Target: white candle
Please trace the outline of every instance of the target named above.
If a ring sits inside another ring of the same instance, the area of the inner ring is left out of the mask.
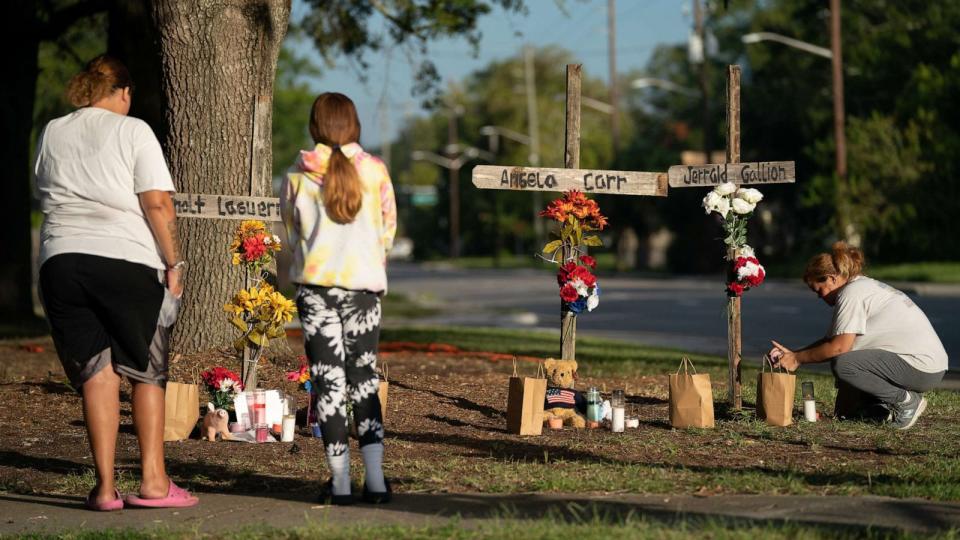
[[[811,422],[817,422],[816,404],[814,400],[804,400],[804,416],[806,421]]]
[[[295,419],[295,415],[285,415],[282,420],[282,427],[281,442],[292,442],[294,439]]]
[[[612,410],[612,424],[611,428],[613,432],[624,432],[625,411],[623,407],[614,407]]]

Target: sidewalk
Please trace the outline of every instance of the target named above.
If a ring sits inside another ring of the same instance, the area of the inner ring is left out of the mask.
[[[940,503],[923,500],[876,497],[734,495],[705,497],[658,495],[616,495],[598,496],[571,494],[488,495],[482,494],[398,494],[393,503],[379,507],[361,504],[348,507],[334,507],[315,504],[305,496],[277,494],[273,496],[218,494],[200,494],[202,501],[197,507],[178,510],[127,509],[119,512],[99,513],[83,510],[80,498],[0,494],[0,534],[78,532],[82,530],[167,528],[177,530],[215,532],[260,525],[281,528],[303,526],[311,523],[399,525],[419,526],[444,523],[446,519],[458,516],[462,527],[470,527],[485,519],[509,516],[516,519],[541,517],[550,512],[572,518],[599,515],[618,521],[629,515],[667,522],[710,519],[740,524],[777,524],[789,522],[849,529],[873,528],[928,532],[960,528],[960,503]]]

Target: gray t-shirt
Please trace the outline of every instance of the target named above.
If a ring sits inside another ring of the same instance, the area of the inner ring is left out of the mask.
[[[830,333],[830,337],[842,334],[856,334],[852,350],[880,349],[897,354],[911,366],[922,372],[933,373],[944,371],[949,367],[947,354],[932,325],[919,307],[904,293],[886,284],[865,276],[857,276],[849,281],[840,291],[834,310]]]
[[[149,126],[139,119],[114,113],[101,108],[87,107],[51,121],[46,126],[38,142],[34,169],[44,220],[41,231],[40,265],[52,256],[62,253],[83,253],[130,261],[161,269],[165,267],[154,238],[140,205],[138,194],[150,190],[173,192],[175,189],[158,141]]]

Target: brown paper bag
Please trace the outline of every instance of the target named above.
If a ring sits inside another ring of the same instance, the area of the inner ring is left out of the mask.
[[[383,361],[381,369],[383,376],[379,383],[378,394],[380,405],[382,418],[381,422],[385,425],[385,421],[387,409],[387,401],[389,388],[388,371],[388,366],[386,361]]]
[[[181,383],[168,381],[166,385],[165,400],[164,441],[178,441],[188,438],[199,420],[199,390],[197,384]]]
[[[712,390],[709,374],[697,374],[695,368],[690,360],[684,356],[676,373],[669,376],[669,411],[671,427],[678,428],[696,427],[701,428],[711,428],[715,427]],[[687,370],[688,366],[694,371],[691,375]],[[683,369],[682,375],[679,369]]]
[[[796,376],[787,372],[781,368],[781,371],[776,371],[769,356],[764,354],[761,371],[758,375],[757,388],[757,418],[765,420],[769,425],[778,426],[787,426],[792,423],[793,410],[796,387]],[[770,366],[771,372],[765,372],[766,365]]]
[[[514,358],[513,376],[509,380],[509,386],[507,408],[507,430],[511,433],[523,435],[541,435],[543,427],[544,405],[546,391],[546,382],[542,361],[538,366],[538,372],[536,377],[522,377],[518,374],[516,357]]]

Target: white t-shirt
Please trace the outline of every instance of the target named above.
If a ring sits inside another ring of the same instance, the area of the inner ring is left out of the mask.
[[[865,276],[857,276],[849,281],[840,291],[834,310],[830,336],[845,334],[856,334],[852,350],[880,349],[897,354],[911,366],[922,372],[933,373],[944,371],[948,368],[948,356],[932,325],[919,307],[904,293],[886,284]]]
[[[142,120],[94,107],[87,107],[51,121],[46,125],[37,145],[35,171],[44,220],[41,231],[40,265],[52,256],[63,253],[83,253],[130,261],[162,270],[165,266],[140,204],[138,194],[150,190],[173,192],[175,189],[158,141],[149,126]]]

